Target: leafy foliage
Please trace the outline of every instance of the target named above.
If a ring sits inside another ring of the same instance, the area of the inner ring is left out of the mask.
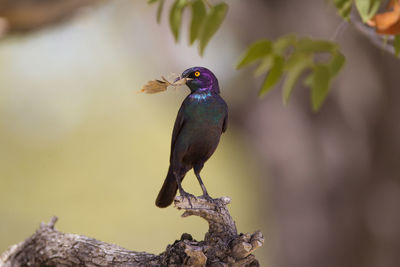
[[[172,6],[171,8],[169,20],[170,24],[171,30],[176,41],[180,40],[179,39],[180,28],[181,24],[182,15],[185,5],[186,7],[187,1],[185,0],[176,0]]]
[[[192,10],[192,17],[190,29],[190,43],[191,45],[195,42],[198,37],[200,33],[203,20],[206,16],[207,11],[204,3],[203,0],[195,0],[192,4],[191,6]]]
[[[254,43],[250,46],[246,55],[238,65],[237,67],[239,68],[250,63],[251,63],[256,60],[263,56],[266,56],[272,52],[272,43],[268,40],[261,40]]]
[[[379,8],[381,4],[381,0],[355,0],[355,4],[358,11],[364,23],[368,21],[375,15]]]
[[[220,27],[228,11],[228,6],[226,3],[222,2],[212,5],[206,0],[175,0],[171,7],[169,15],[169,21],[170,27],[176,42],[178,42],[180,36],[182,20],[182,14],[187,7],[191,7],[191,13],[192,17],[189,29],[189,41],[190,45],[194,44],[197,40],[199,43],[199,51],[200,55],[203,55],[205,48]],[[157,17],[157,21],[160,22],[165,0],[148,0],[148,4],[153,4],[158,3]]]
[[[381,5],[382,0],[332,0],[333,3],[337,9],[338,13],[341,17],[347,21],[351,20],[350,19],[350,14],[352,9],[353,3],[354,3],[364,23],[365,22],[366,22],[372,18],[376,13]]]
[[[344,20],[350,21],[350,14],[353,4],[354,3],[359,14],[364,24],[366,24],[370,27],[375,28],[377,34],[384,36],[376,38],[381,41],[384,46],[389,45],[393,46],[395,56],[399,57],[400,53],[400,0],[390,0],[386,1],[380,0],[331,0],[337,9],[339,15],[343,17]],[[393,42],[387,43],[387,35],[390,35],[394,37]],[[381,12],[377,13],[383,3],[385,1],[385,8]]]
[[[352,0],[333,0],[333,3],[337,9],[338,13],[341,17],[347,21],[351,20],[350,19],[350,15],[352,7]]]
[[[292,34],[280,38],[273,42],[267,39],[259,40],[251,45],[238,63],[237,69],[259,61],[258,67],[255,71],[256,75],[266,74],[263,84],[259,92],[260,97],[270,91],[280,80],[284,80],[283,85],[283,102],[287,104],[295,84],[303,75],[307,74],[303,83],[311,89],[311,103],[314,111],[318,110],[328,95],[332,79],[338,74],[345,62],[345,58],[341,53],[337,44],[332,42],[321,40],[313,40],[309,38],[298,38]],[[204,50],[221,25],[228,11],[228,5],[223,2],[212,4],[207,0],[174,0],[169,13],[169,22],[172,33],[177,43],[180,37],[183,12],[189,7],[191,11],[191,20],[189,30],[189,42],[191,46],[198,41],[200,55],[204,55]],[[354,2],[363,19],[372,18],[379,7],[381,0],[332,0],[338,10],[338,12],[344,19],[349,20],[350,13]],[[149,5],[158,3],[157,16],[157,21],[160,22],[165,0],[148,0]],[[329,59],[325,59],[319,55],[329,55]]]
[[[159,4],[157,10],[157,23],[160,23],[161,21],[161,16],[165,0],[159,0]]]
[[[268,92],[285,76],[283,87],[283,100],[285,104],[288,102],[294,86],[301,75],[307,73],[307,77],[304,80],[304,84],[311,88],[311,103],[314,111],[318,110],[328,95],[332,79],[339,73],[345,62],[345,58],[341,53],[337,44],[332,42],[321,40],[313,40],[309,38],[298,38],[292,35],[280,37],[274,42],[267,40],[258,41],[250,45],[238,63],[236,68],[241,68],[255,62],[260,62],[259,66],[256,71],[256,74],[267,73],[264,81],[262,87],[259,92],[260,96]],[[322,60],[326,55],[330,56],[328,60]]]
[[[209,13],[205,19],[203,23],[203,27],[199,38],[199,44],[200,54],[202,55],[204,52],[204,50],[208,43],[219,28],[221,25],[224,19],[227,12],[228,8],[227,4],[223,3],[221,3],[211,7]]]

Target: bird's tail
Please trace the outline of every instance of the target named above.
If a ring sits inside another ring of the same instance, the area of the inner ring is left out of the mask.
[[[170,205],[173,201],[177,191],[178,187],[175,176],[174,175],[171,166],[168,171],[167,177],[165,179],[162,187],[158,195],[155,203],[157,207],[164,208]]]

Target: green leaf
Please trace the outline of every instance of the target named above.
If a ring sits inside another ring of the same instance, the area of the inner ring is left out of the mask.
[[[337,53],[332,54],[332,58],[328,65],[331,75],[332,78],[338,74],[342,67],[343,67],[346,60],[343,54],[339,52],[335,52]]]
[[[255,75],[259,75],[268,71],[263,83],[262,87],[259,91],[259,95],[261,96],[267,93],[281,80],[284,74],[282,95],[284,104],[288,103],[294,87],[296,83],[303,74],[307,73],[306,77],[303,81],[304,85],[310,88],[311,104],[313,111],[318,110],[321,106],[328,94],[331,81],[340,71],[343,67],[346,60],[344,56],[340,51],[339,45],[333,42],[322,40],[313,40],[309,38],[298,39],[296,36],[289,35],[280,38],[273,42],[265,39],[253,43],[242,56],[237,65],[238,68],[248,65],[258,60],[260,63],[255,71]],[[319,53],[331,57],[318,57]],[[399,51],[400,49],[400,39],[399,41]]]
[[[269,72],[266,77],[262,87],[260,91],[259,92],[259,96],[261,96],[270,91],[270,90],[280,79],[283,73],[284,62],[284,58],[282,56],[276,55],[274,58],[272,66]]]
[[[398,57],[400,54],[400,35],[396,35],[394,39],[393,45],[395,50],[395,55]]]
[[[192,45],[196,39],[197,39],[200,32],[201,27],[206,16],[206,8],[204,4],[203,0],[196,0],[191,4],[192,12],[192,17],[190,29],[190,45]]]
[[[148,0],[147,2],[148,4],[152,4],[160,0]]]
[[[296,36],[292,35],[288,35],[281,37],[274,42],[273,45],[273,50],[275,54],[282,55],[285,53],[289,46],[294,45],[295,45],[297,40]]]
[[[226,15],[228,9],[228,5],[225,3],[221,3],[211,7],[211,9],[208,15],[205,20],[203,28],[199,39],[200,41],[199,47],[200,51],[200,55],[203,55],[205,48],[212,37],[215,34],[222,23]]]
[[[161,21],[161,17],[163,8],[165,1],[166,0],[156,0],[160,2],[159,3],[157,10],[157,23],[159,24]]]
[[[254,43],[249,47],[242,57],[242,58],[237,65],[236,68],[240,68],[251,63],[268,55],[272,52],[272,45],[270,41],[268,40],[262,40]]]
[[[369,15],[369,19],[371,19],[378,11],[381,5],[382,0],[371,0],[371,5]]]
[[[314,111],[318,111],[328,94],[330,86],[331,76],[329,67],[325,65],[317,65],[314,67],[314,71],[312,76],[311,87],[311,97],[312,107]]]
[[[292,55],[290,59],[287,62],[285,66],[285,70],[287,70],[287,73],[285,81],[283,87],[283,98],[284,104],[287,104],[288,102],[294,86],[296,82],[300,76],[307,68],[311,67],[313,63],[312,60],[312,55],[310,54],[299,54],[297,53]]]
[[[311,88],[313,80],[313,75],[314,73],[313,72],[309,74],[303,81],[304,86],[309,87]]]
[[[174,37],[176,42],[179,40],[179,35],[182,17],[182,13],[184,8],[187,3],[187,0],[176,0],[172,6],[170,12],[170,26]]]
[[[298,41],[296,48],[296,52],[311,53],[330,52],[334,52],[339,48],[337,44],[333,42],[322,40],[313,40],[309,38],[303,38]]]
[[[261,62],[257,68],[254,73],[254,76],[257,77],[264,73],[268,71],[272,65],[273,61],[273,58],[270,56],[266,56]]]
[[[352,7],[352,0],[333,0],[333,2],[337,9],[340,16],[347,21],[349,21]]]
[[[369,20],[375,15],[379,8],[381,3],[381,0],[355,0],[355,3],[358,11],[364,23],[365,23]]]

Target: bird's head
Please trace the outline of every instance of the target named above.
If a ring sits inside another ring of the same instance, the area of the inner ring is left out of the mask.
[[[191,92],[202,91],[209,91],[217,93],[221,92],[219,90],[219,88],[218,81],[214,74],[208,69],[203,67],[193,67],[184,71],[181,76],[177,79],[185,78],[189,78],[186,82],[187,86],[190,88]]]

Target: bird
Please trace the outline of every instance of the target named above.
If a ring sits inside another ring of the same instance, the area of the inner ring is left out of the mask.
[[[161,208],[167,207],[173,202],[178,190],[181,196],[188,198],[190,204],[190,197],[195,197],[183,189],[181,183],[187,172],[193,168],[193,170],[201,187],[203,193],[202,197],[212,200],[201,178],[200,173],[205,163],[212,155],[216,149],[219,143],[221,135],[227,130],[228,116],[228,107],[225,101],[220,95],[220,90],[217,78],[210,70],[204,67],[193,67],[184,71],[176,80],[186,78],[186,85],[190,88],[190,93],[184,100],[178,112],[173,129],[170,154],[170,162],[168,172],[161,189],[156,199],[155,205]]]

